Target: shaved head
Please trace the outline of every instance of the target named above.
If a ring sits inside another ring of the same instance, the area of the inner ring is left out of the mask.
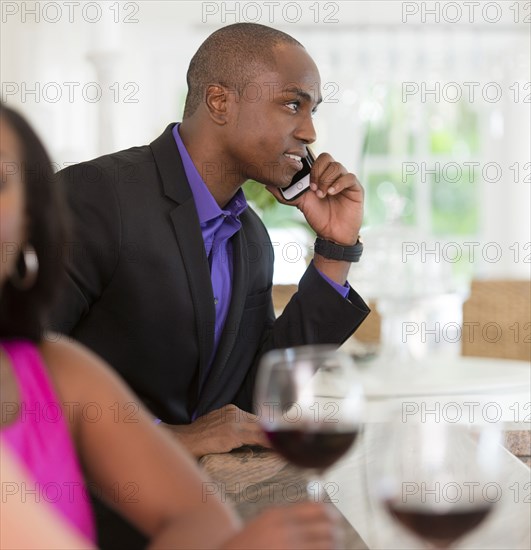
[[[205,97],[205,92],[208,85],[213,84],[219,84],[235,90],[241,94],[247,84],[253,80],[259,73],[275,68],[274,48],[287,44],[303,47],[297,40],[285,33],[263,25],[248,23],[237,23],[217,30],[205,40],[191,60],[187,75],[188,93],[186,99],[183,119],[192,116]]]

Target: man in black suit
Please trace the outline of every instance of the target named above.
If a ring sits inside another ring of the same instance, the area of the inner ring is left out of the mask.
[[[236,23],[211,34],[193,58],[187,76],[189,89],[182,123],[176,129],[173,123],[150,146],[136,147],[63,169],[69,205],[73,211],[74,236],[67,286],[53,314],[53,328],[72,335],[108,361],[164,423],[188,428],[175,430],[177,437],[197,455],[227,450],[246,443],[263,441],[255,422],[245,423],[246,415],[227,413],[204,416],[231,403],[242,409],[252,411],[252,391],[257,361],[267,349],[312,343],[340,343],[349,337],[370,311],[357,294],[346,286],[343,293],[336,286],[345,285],[350,263],[316,254],[300,283],[298,291],[279,318],[275,321],[271,299],[273,255],[268,233],[257,215],[248,206],[232,217],[242,226],[229,239],[231,251],[216,241],[216,233],[207,237],[199,218],[197,193],[189,187],[190,171],[196,170],[225,219],[232,200],[245,201],[239,188],[248,179],[258,180],[283,203],[279,188],[287,186],[301,165],[294,157],[302,157],[316,137],[312,117],[321,99],[318,69],[303,47],[288,35],[261,25]],[[312,188],[291,204],[299,208],[319,237],[348,247],[356,244],[362,219],[363,191],[355,176],[325,152],[318,157],[311,172]],[[232,263],[228,281],[232,293],[223,328],[216,327],[216,308],[212,277],[212,256],[221,250],[226,255],[216,259],[219,264]]]
[[[361,298],[346,284],[350,263],[359,251],[358,234],[362,219],[363,191],[357,178],[325,152],[317,157],[311,172],[311,189],[293,202],[322,241],[295,294],[282,315],[275,320],[271,297],[273,269],[272,245],[260,218],[247,206],[240,188],[248,178],[262,183],[282,203],[279,189],[288,185],[306,154],[306,146],[316,139],[312,117],[321,99],[319,72],[304,48],[289,35],[261,25],[237,24],[220,29],[207,38],[193,58],[187,76],[189,89],[182,124],[169,126],[151,145],[129,149],[64,169],[63,174],[75,232],[66,290],[52,317],[52,328],[78,339],[109,362],[170,431],[196,455],[228,451],[244,444],[266,444],[257,423],[239,410],[252,411],[252,391],[259,357],[269,349],[313,343],[341,343],[349,337],[370,311]]]

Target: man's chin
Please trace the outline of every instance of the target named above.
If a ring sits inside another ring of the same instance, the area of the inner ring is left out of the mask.
[[[277,179],[266,184],[278,189],[282,189],[287,187],[291,184],[292,180],[291,176],[290,178],[287,178]]]
[[[281,189],[286,187],[290,185],[291,181],[277,181],[279,180],[271,181],[264,178],[260,179],[256,179],[252,180],[262,185],[265,187],[273,187],[277,189]]]

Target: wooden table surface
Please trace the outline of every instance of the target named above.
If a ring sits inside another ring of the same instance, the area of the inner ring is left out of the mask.
[[[248,521],[263,510],[274,505],[285,505],[291,502],[299,502],[314,497],[306,492],[307,479],[303,471],[287,463],[274,452],[256,447],[243,447],[229,453],[207,455],[201,458],[200,463],[211,479],[213,484],[205,488],[205,494],[218,494],[226,502],[232,503],[244,521]],[[344,549],[367,550],[367,546],[352,526],[339,511],[344,532]]]
[[[274,452],[254,447],[244,447],[230,453],[206,455],[199,462],[212,480],[205,489],[205,495],[217,494],[226,502],[232,503],[244,521],[248,521],[267,507],[295,502],[312,497],[306,494],[307,479],[302,471],[288,464]],[[338,489],[334,497],[335,506],[342,518],[345,549],[366,550],[370,548],[410,550],[424,548],[420,542],[389,520],[383,512],[375,509],[374,504],[366,493],[363,480],[365,464],[374,460],[374,453],[364,444],[353,449],[326,474],[326,481]],[[504,467],[504,478],[501,482],[502,498],[493,517],[473,537],[459,542],[458,548],[470,550],[486,549],[511,550],[531,548],[530,514],[531,474],[530,469],[505,450],[502,456],[506,463]]]

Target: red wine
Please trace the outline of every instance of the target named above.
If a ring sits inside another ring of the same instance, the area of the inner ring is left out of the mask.
[[[298,466],[305,468],[325,469],[333,464],[348,451],[358,435],[358,431],[341,432],[319,431],[306,431],[299,429],[284,429],[286,430],[266,431],[267,436],[275,449],[290,462]]]
[[[417,504],[413,506],[392,501],[387,501],[386,506],[392,516],[408,529],[421,538],[440,548],[447,548],[455,541],[479,525],[486,517],[492,509],[492,505],[487,503],[476,506],[472,505],[456,509],[451,509],[437,514],[435,509],[428,507],[422,508]]]

